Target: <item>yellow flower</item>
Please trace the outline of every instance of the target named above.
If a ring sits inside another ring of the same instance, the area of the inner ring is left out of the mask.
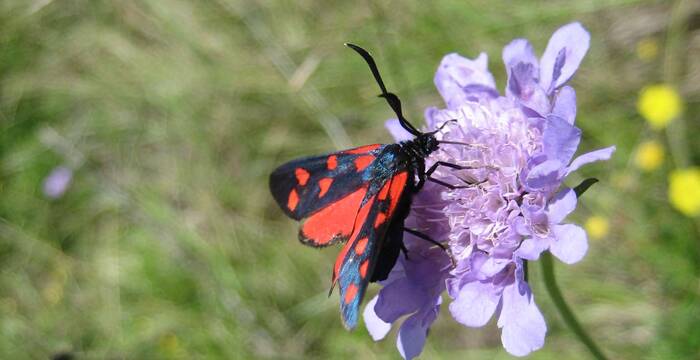
[[[652,171],[658,168],[663,162],[665,153],[662,145],[656,141],[651,140],[642,143],[637,150],[634,160],[637,167],[645,171]]]
[[[667,85],[659,84],[661,85],[651,85],[646,87],[641,90],[637,105],[638,112],[650,123],[652,128],[659,130],[667,126],[670,121],[679,116],[682,110],[682,101],[679,95],[675,89]]]
[[[700,212],[700,168],[694,167],[688,169],[674,170],[670,175],[670,180],[668,196],[672,206],[687,216],[697,216]]]
[[[646,61],[650,61],[656,58],[659,52],[659,48],[658,41],[654,38],[648,37],[642,39],[637,43],[636,47],[636,51],[637,55],[641,60]]]
[[[595,215],[587,219],[584,225],[587,232],[592,239],[596,240],[600,239],[604,237],[608,234],[609,230],[609,223],[607,219],[601,216]]]

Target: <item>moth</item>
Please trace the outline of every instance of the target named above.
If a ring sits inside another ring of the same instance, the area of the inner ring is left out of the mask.
[[[331,293],[335,285],[339,285],[341,318],[345,327],[351,330],[357,325],[360,305],[369,282],[385,280],[396,262],[401,250],[406,251],[403,242],[403,232],[408,232],[445,249],[442,244],[415,230],[405,228],[404,224],[410,210],[412,196],[422,188],[426,181],[432,181],[451,188],[465,187],[448,184],[430,176],[440,165],[455,169],[467,169],[459,165],[436,161],[427,171],[425,159],[443,143],[462,144],[449,141],[438,141],[434,135],[450,121],[443,123],[438,130],[424,133],[415,128],[403,115],[400,99],[394,94],[387,91],[374,60],[368,52],[359,46],[349,43],[345,45],[357,52],[367,63],[381,91],[380,97],[384,98],[395,113],[401,126],[415,137],[411,140],[392,144],[371,144],[343,151],[293,160],[280,166],[271,173],[269,183],[271,193],[283,212],[293,219],[302,222],[298,236],[303,244],[315,247],[322,247],[344,243],[333,267]]]

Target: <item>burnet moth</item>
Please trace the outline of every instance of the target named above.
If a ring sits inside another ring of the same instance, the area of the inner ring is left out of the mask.
[[[466,168],[454,164],[437,162],[426,171],[425,158],[437,149],[440,143],[454,143],[435,139],[435,135],[439,130],[424,133],[415,128],[403,115],[400,100],[395,94],[387,91],[373,58],[367,51],[355,44],[345,44],[361,55],[367,63],[381,91],[380,97],[384,98],[395,113],[401,126],[415,137],[411,140],[392,144],[373,144],[333,153],[293,160],[280,166],[271,173],[269,182],[270,190],[274,198],[283,211],[294,220],[302,221],[299,236],[301,243],[315,247],[324,247],[339,243],[346,243],[337,257],[333,270],[331,291],[337,283],[340,289],[340,311],[344,326],[350,330],[357,325],[360,305],[368,283],[386,279],[402,249],[404,230],[445,249],[443,245],[414,230],[405,228],[404,223],[409,213],[412,196],[420,190],[426,181],[432,181],[451,188],[464,187],[447,184],[430,176],[440,165],[456,169]]]

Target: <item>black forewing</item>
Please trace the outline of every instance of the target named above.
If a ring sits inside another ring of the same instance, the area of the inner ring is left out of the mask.
[[[395,218],[403,215],[404,211],[396,211],[402,203],[401,199],[409,195],[406,190],[409,183],[409,172],[404,168],[387,180],[380,183],[383,189],[370,197],[360,210],[351,239],[346,245],[338,256],[334,270],[334,283],[337,279],[340,289],[340,304],[342,319],[347,328],[353,328],[357,323],[360,305],[368,283],[375,280],[377,276],[385,278],[388,272],[395,262],[402,244],[387,243],[389,229],[403,224],[403,218]],[[375,275],[378,270],[379,274]]]
[[[303,219],[365,185],[367,181],[363,176],[364,171],[358,171],[358,159],[374,159],[385,145],[375,144],[360,147],[344,151],[319,156],[297,159],[284,164],[274,170],[270,176],[269,184],[271,193],[278,204],[287,215],[296,220]],[[322,186],[330,182],[328,189],[324,193]],[[303,177],[308,172],[308,178]]]

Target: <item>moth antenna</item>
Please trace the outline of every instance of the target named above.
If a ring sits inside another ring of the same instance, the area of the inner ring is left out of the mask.
[[[480,144],[472,144],[463,142],[451,141],[442,140],[438,140],[439,145],[440,144],[449,144],[460,145],[464,146],[469,147],[484,149],[488,149],[489,148],[485,146]]]
[[[439,128],[431,132],[429,133],[431,134],[435,134],[440,131],[446,126],[450,123],[459,121],[456,119],[452,119],[444,122],[438,127]]]
[[[418,130],[403,116],[401,102],[397,95],[387,91],[373,57],[364,49],[354,44],[349,43],[345,43],[345,46],[349,47],[361,55],[368,65],[382,93],[378,96],[384,98],[397,116],[402,127],[415,136],[423,134]]]

